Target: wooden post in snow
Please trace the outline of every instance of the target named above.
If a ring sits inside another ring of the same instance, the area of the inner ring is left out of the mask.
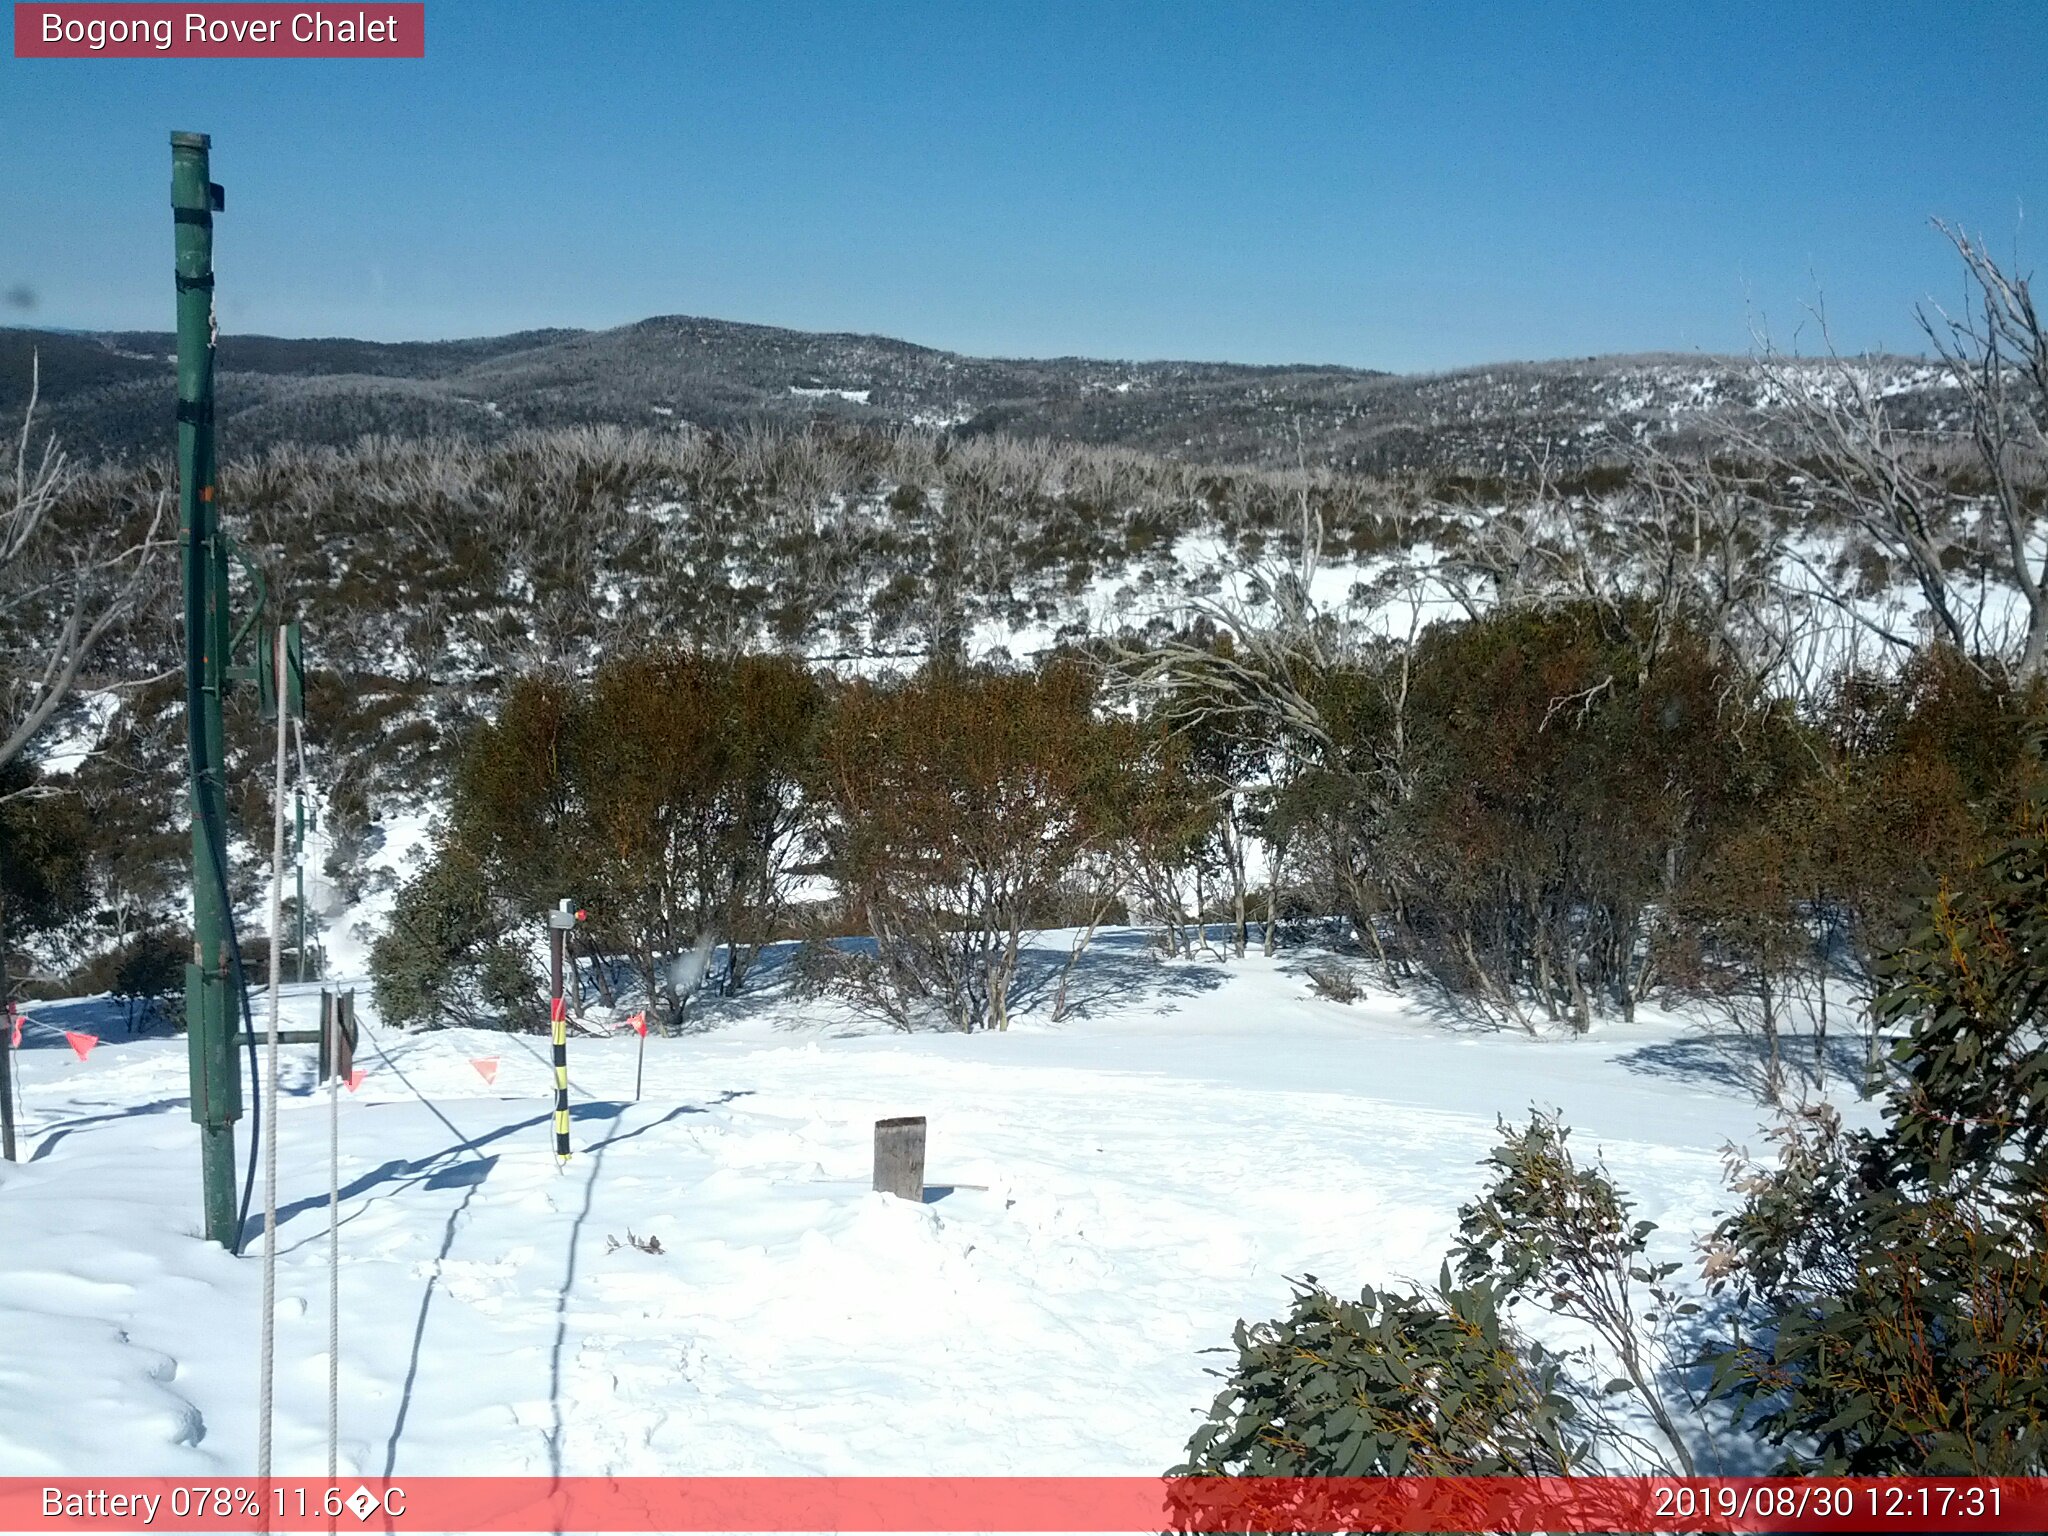
[[[875,1190],[918,1203],[923,1202],[927,1121],[922,1115],[879,1120],[875,1124],[873,1186]]]

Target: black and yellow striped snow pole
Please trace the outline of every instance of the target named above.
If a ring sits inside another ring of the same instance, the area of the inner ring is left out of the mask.
[[[565,1161],[571,1156],[566,1041],[566,1024],[563,998],[558,994],[551,1001],[551,1018],[554,1078],[555,1082],[554,1120],[555,1147],[557,1158]]]
[[[553,1116],[555,1151],[558,1161],[565,1163],[571,1157],[567,1056],[566,1012],[564,994],[564,954],[567,934],[585,914],[565,898],[549,915],[551,975],[551,1027],[554,1080],[554,1112]]]

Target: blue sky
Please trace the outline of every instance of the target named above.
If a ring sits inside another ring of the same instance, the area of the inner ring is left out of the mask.
[[[230,201],[216,238],[224,330],[400,339],[485,334],[549,325],[600,327],[665,312],[890,335],[974,353],[1323,361],[1412,371],[1508,359],[1656,349],[1745,351],[1758,323],[1782,346],[1815,340],[1808,305],[1823,300],[1840,347],[1913,349],[1915,302],[1956,297],[1960,278],[1928,217],[1958,219],[2031,266],[2048,245],[2048,3],[1578,4],[797,4],[622,0],[428,0],[424,62],[0,61],[0,132],[13,180],[0,252],[0,290],[27,283],[38,307],[0,311],[13,323],[164,329],[172,323],[167,131],[207,130]]]

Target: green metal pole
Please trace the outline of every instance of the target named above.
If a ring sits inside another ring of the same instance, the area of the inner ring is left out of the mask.
[[[212,215],[220,196],[210,181],[209,138],[202,134],[171,134],[177,302],[177,443],[183,574],[193,859],[194,946],[186,990],[192,1117],[200,1125],[205,1236],[232,1249],[238,1243],[233,1123],[241,1114],[241,1095],[223,872],[226,867],[226,808],[222,703],[229,657],[227,549],[217,519],[213,422],[215,336],[212,258]]]

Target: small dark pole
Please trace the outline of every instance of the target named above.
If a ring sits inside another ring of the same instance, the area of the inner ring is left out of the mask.
[[[6,1006],[3,1026],[7,1032],[7,1038],[0,1041],[0,1153],[8,1163],[17,1161],[16,1140],[13,1031],[17,1013],[11,1001]]]
[[[644,1068],[645,1043],[647,1035],[646,1021],[643,1016],[639,1032],[639,1039],[636,1058],[636,1074],[634,1103],[640,1103]]]
[[[878,1120],[875,1125],[873,1189],[919,1203],[923,1202],[927,1120],[922,1115]]]
[[[550,935],[550,1013],[555,1089],[554,1121],[555,1151],[559,1161],[565,1163],[571,1157],[566,1040],[566,1015],[564,997],[564,949],[567,934],[585,914],[565,899],[548,916]]]
[[[566,911],[568,904],[565,900],[557,911],[549,914],[550,960],[550,993],[551,1005],[560,1003],[564,994],[564,936],[566,925],[558,920],[561,914]],[[559,1012],[559,1008],[551,1007],[551,1013]]]

